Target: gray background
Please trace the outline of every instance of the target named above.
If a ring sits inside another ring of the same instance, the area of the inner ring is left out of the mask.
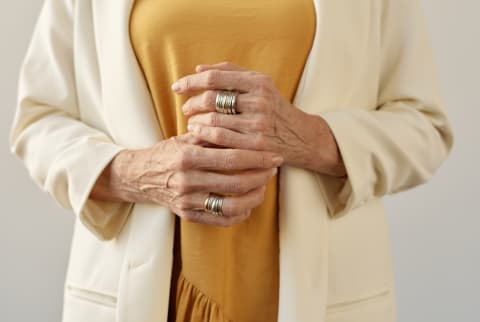
[[[480,151],[478,141],[480,137],[480,107],[478,103],[480,66],[480,25],[478,18],[480,2],[476,0],[423,0],[424,7],[448,112],[454,126],[456,140],[452,155],[429,184],[399,195],[387,198],[387,204],[394,258],[399,310],[399,322],[456,322],[479,321],[478,313],[480,281],[480,214],[478,208]],[[0,320],[7,322],[27,321],[48,322],[59,321],[61,314],[62,286],[66,268],[74,215],[61,209],[31,181],[23,167],[9,152],[7,138],[14,111],[18,70],[34,25],[42,1],[0,1],[0,65],[0,172],[0,196],[3,207],[0,217]]]

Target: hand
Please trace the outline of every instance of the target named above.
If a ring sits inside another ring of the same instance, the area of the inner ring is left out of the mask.
[[[308,114],[302,111],[286,100],[279,92],[270,78],[260,73],[244,69],[230,63],[222,63],[214,65],[197,65],[197,73],[183,77],[176,82],[171,88],[179,94],[201,91],[203,92],[189,98],[183,106],[183,111],[189,118],[189,130],[199,139],[220,146],[238,149],[264,151],[269,151],[282,155],[286,163],[293,166],[305,168],[336,176],[343,176],[345,172],[335,140],[327,124],[321,117]],[[215,109],[215,101],[217,90],[235,90],[240,93],[237,98],[237,111],[241,114],[231,115],[217,113]]]
[[[122,200],[132,202],[153,202],[167,207],[183,219],[194,222],[220,226],[229,226],[240,222],[248,218],[252,210],[262,203],[266,184],[276,174],[277,168],[283,162],[282,158],[275,154],[267,152],[207,148],[199,145],[199,141],[190,134],[186,134],[162,141],[150,148],[142,150],[128,150],[120,152],[112,164],[110,172],[110,184]],[[233,195],[225,197],[223,207],[223,216],[217,216],[203,211],[205,199],[209,196],[209,192],[224,195]],[[236,171],[239,173],[221,173],[219,172]]]

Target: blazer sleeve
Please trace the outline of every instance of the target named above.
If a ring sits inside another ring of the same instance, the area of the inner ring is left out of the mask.
[[[102,171],[109,163],[124,147],[114,143],[107,134],[82,122],[76,97],[75,74],[73,59],[73,0],[45,0],[20,72],[18,99],[17,108],[10,134],[10,146],[12,153],[22,160],[34,181],[64,208],[72,209],[86,227],[100,239],[110,239],[116,236],[124,224],[133,204],[99,201],[89,199],[91,190]]]
[[[451,149],[453,140],[451,127],[445,114],[437,82],[436,68],[428,37],[422,10],[418,0],[386,0],[381,2],[383,6],[381,21],[380,68],[378,104],[376,109],[346,108],[326,112],[321,115],[330,126],[336,140],[347,171],[347,181],[319,174],[317,175],[326,200],[330,216],[335,217],[343,215],[373,199],[414,187],[429,180],[445,159]]]

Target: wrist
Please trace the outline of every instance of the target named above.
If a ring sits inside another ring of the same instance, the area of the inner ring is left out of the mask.
[[[338,177],[346,177],[346,171],[343,160],[334,136],[327,122],[321,116],[309,114],[295,107],[295,115],[289,119],[295,120],[299,141],[297,143],[298,149],[292,154],[293,162],[296,166],[304,168],[328,175]]]
[[[318,131],[322,134],[318,136],[318,143],[325,149],[316,149],[317,158],[321,159],[323,170],[322,172],[328,175],[339,177],[344,177],[347,175],[342,156],[335,138],[333,133],[330,127],[326,121],[320,116],[314,116],[318,123],[318,127],[322,129]]]
[[[137,202],[146,201],[145,195],[136,182],[135,178],[138,177],[141,172],[139,168],[143,165],[142,159],[142,154],[146,150],[123,150],[112,160],[110,168],[109,181],[110,190],[120,199],[127,202]]]
[[[133,202],[132,194],[130,193],[132,189],[128,184],[127,174],[128,170],[128,166],[133,156],[134,151],[130,150],[122,150],[117,154],[103,170],[91,191],[90,196],[93,199],[108,201],[129,202]]]

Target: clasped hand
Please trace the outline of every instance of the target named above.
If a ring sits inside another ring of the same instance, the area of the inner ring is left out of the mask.
[[[182,107],[188,119],[189,133],[161,141],[151,148],[140,150],[128,150],[120,153],[114,164],[113,178],[118,178],[119,185],[118,190],[122,200],[137,202],[154,202],[168,207],[179,216],[188,221],[219,226],[229,226],[246,220],[254,209],[262,203],[266,186],[282,164],[303,168],[335,176],[343,176],[345,172],[335,140],[327,124],[321,117],[305,113],[283,98],[270,78],[258,72],[250,71],[229,63],[221,63],[214,65],[198,65],[194,74],[184,76],[172,85],[172,90],[179,94],[193,94]],[[215,100],[218,90],[234,90],[239,92],[236,103],[237,114],[229,115],[216,112]],[[225,195],[222,217],[203,211],[204,203],[210,193]]]
[[[230,63],[222,63],[214,65],[199,65],[196,69],[197,73],[183,77],[171,86],[177,94],[183,94],[201,91],[198,95],[192,96],[183,106],[184,113],[188,118],[188,129],[199,139],[221,147],[259,151],[268,151],[281,155],[288,164],[299,165],[298,154],[304,155],[303,147],[305,143],[298,128],[302,126],[302,112],[296,108],[282,96],[271,79],[267,76],[258,72],[247,70]],[[239,114],[231,115],[216,112],[215,101],[218,90],[234,90],[238,92],[236,109]]]

